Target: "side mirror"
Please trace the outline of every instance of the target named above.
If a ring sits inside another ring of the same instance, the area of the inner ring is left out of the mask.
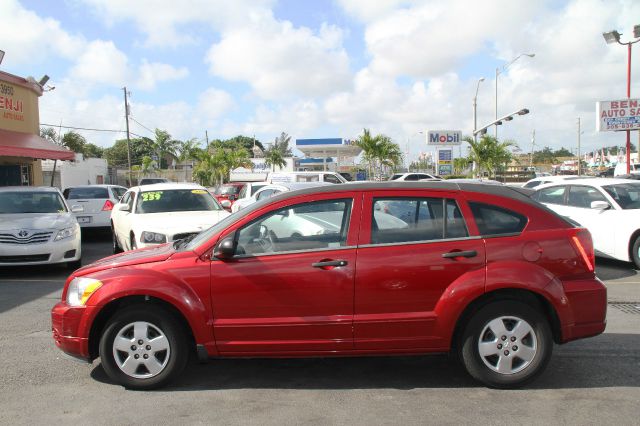
[[[84,207],[80,205],[73,205],[71,208],[71,212],[74,213],[80,213],[84,212]]]
[[[235,255],[236,249],[236,244],[233,237],[229,237],[222,240],[215,248],[213,253],[213,257],[224,260],[226,259],[230,259]]]
[[[229,210],[230,209],[232,204],[230,200],[226,199],[221,202],[221,206],[225,209]]]
[[[591,209],[602,210],[606,210],[610,208],[611,206],[605,201],[592,201],[590,205]]]
[[[122,204],[118,206],[118,210],[121,211],[130,212],[130,208],[128,204]]]

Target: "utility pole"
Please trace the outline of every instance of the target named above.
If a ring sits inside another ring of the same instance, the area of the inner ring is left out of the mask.
[[[578,176],[582,175],[581,174],[581,149],[580,151],[581,145],[581,119],[579,116],[577,119],[577,127],[578,131],[577,138],[577,161],[578,159],[577,166],[578,167],[577,172]]]
[[[124,93],[125,111],[126,128],[127,140],[127,145],[128,165],[129,185],[132,186],[133,184],[132,176],[131,153],[130,139],[129,124],[129,106],[127,97],[128,93],[125,85],[123,89]]]
[[[531,146],[530,161],[530,167],[533,167],[533,157],[535,142],[535,128],[532,132]]]

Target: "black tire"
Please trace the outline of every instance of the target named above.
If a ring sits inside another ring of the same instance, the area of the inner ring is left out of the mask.
[[[635,240],[632,247],[631,257],[633,262],[635,265],[636,269],[640,269],[640,236],[637,236]]]
[[[145,390],[159,388],[169,383],[179,375],[185,367],[189,357],[189,352],[184,330],[180,326],[180,321],[168,311],[157,306],[138,304],[127,307],[116,313],[107,324],[100,340],[99,351],[102,365],[106,373],[111,380],[130,389]],[[116,348],[116,340],[118,336],[130,339],[131,346],[125,346],[121,345]],[[135,327],[147,332],[136,336]]]
[[[131,250],[136,250],[137,248],[136,240],[135,239],[135,235],[132,233],[131,232],[130,239],[130,244]]]
[[[548,322],[540,312],[523,302],[512,300],[504,300],[491,303],[483,307],[471,317],[463,333],[459,346],[459,355],[464,366],[472,377],[490,387],[497,388],[515,388],[524,385],[542,373],[546,367],[552,353],[553,343],[551,331]],[[495,335],[491,329],[495,328],[499,335]],[[479,354],[482,346],[484,355]],[[520,330],[528,333],[523,336]],[[502,332],[498,331],[502,325]]]
[[[121,247],[120,248],[116,235],[115,230],[112,225],[111,227],[112,239],[112,249],[114,254],[117,254],[122,252],[123,251]]]

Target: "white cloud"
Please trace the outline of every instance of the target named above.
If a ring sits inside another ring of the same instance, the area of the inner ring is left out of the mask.
[[[143,90],[154,90],[159,82],[177,80],[183,79],[189,75],[189,70],[185,67],[176,68],[168,64],[154,62],[150,63],[145,59],[139,67],[138,69],[139,77],[137,87]]]
[[[233,81],[245,81],[262,97],[268,99],[279,99],[295,96],[305,97],[320,96],[348,87],[350,78],[348,56],[342,45],[342,32],[335,26],[323,25],[317,35],[305,27],[295,28],[289,21],[276,21],[270,14],[254,15],[252,21],[243,26],[231,29],[223,33],[221,41],[211,47],[206,58],[212,74]]]
[[[96,83],[108,84],[116,86],[124,86],[131,76],[128,66],[128,59],[126,55],[116,47],[112,41],[108,41],[97,40],[89,43],[84,50],[79,56],[76,63],[71,70],[71,76],[80,80]]]
[[[199,113],[208,120],[216,119],[235,107],[235,103],[231,95],[225,91],[214,88],[209,88],[199,96],[197,109]]]
[[[144,44],[148,46],[161,47],[172,47],[195,42],[198,37],[191,24],[198,23],[204,23],[214,28],[222,28],[242,25],[252,14],[267,10],[276,0],[184,0],[180,1],[166,0],[79,0],[92,7],[96,16],[108,25],[121,22],[132,21],[137,29],[146,35]]]
[[[0,39],[2,44],[0,48],[5,52],[4,65],[13,64],[32,63],[42,61],[48,56],[59,56],[69,59],[74,57],[79,51],[85,42],[82,36],[73,35],[63,30],[58,21],[50,18],[43,19],[33,12],[26,9],[19,4],[17,0],[3,0],[0,4],[0,16],[4,17],[0,26]]]

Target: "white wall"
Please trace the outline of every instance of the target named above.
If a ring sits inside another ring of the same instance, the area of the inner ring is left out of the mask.
[[[83,160],[81,155],[77,155],[77,161],[58,161],[56,165],[56,175],[59,175],[60,179],[55,179],[54,183],[63,190],[68,187],[72,186],[103,183],[107,183],[108,169],[106,159],[96,158],[91,158]],[[50,177],[50,173],[53,169],[54,161],[50,160],[46,160],[42,162],[43,171]],[[101,182],[99,177],[103,177]],[[49,181],[44,183],[48,185]]]

